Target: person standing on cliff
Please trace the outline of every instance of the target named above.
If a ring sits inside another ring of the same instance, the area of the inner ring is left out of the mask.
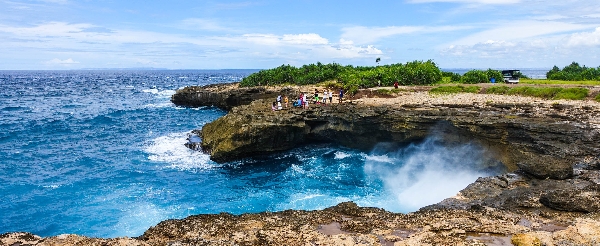
[[[394,88],[397,89],[398,89],[398,81],[395,81],[394,84]]]
[[[288,103],[289,101],[287,95],[285,95],[284,98],[285,108],[288,108]]]
[[[303,94],[302,99],[303,103],[303,107],[304,109],[308,109],[308,103],[306,94]]]
[[[343,89],[340,89],[339,94],[339,99],[338,97],[339,103],[342,103],[344,93]]]
[[[332,102],[332,97],[333,99],[332,92],[334,90],[330,90],[329,93],[328,97],[329,95],[329,100],[331,104]]]

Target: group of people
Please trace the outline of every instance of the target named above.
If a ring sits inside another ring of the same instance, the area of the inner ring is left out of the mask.
[[[329,98],[329,102],[332,103],[333,97],[333,92],[326,89],[324,90],[322,100],[319,99],[319,93],[317,89],[315,89],[314,97],[313,99],[315,104],[326,104],[327,102],[327,98]]]
[[[329,98],[329,103],[333,103],[333,90],[329,90],[325,89],[323,92],[323,96],[321,100],[319,97],[319,93],[318,89],[315,89],[313,100],[313,104],[327,104],[327,98]],[[279,95],[276,100],[276,101],[272,103],[272,111],[280,110],[283,109],[283,104],[287,109],[289,101],[288,97],[286,96]],[[301,93],[298,98],[294,103],[293,101],[293,107],[301,107],[308,110],[308,105],[309,103],[307,99],[307,95],[305,93]],[[338,97],[339,103],[341,103],[343,99],[344,93],[343,89],[340,89]]]
[[[282,97],[282,95],[279,95],[276,100],[276,101],[272,103],[272,111],[281,110],[283,109],[282,105],[282,101],[287,109],[288,105],[289,100],[287,96]]]

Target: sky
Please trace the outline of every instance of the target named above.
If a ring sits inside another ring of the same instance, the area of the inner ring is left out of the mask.
[[[361,66],[375,66],[377,57],[381,59],[379,65],[431,59],[442,68],[550,68],[555,65],[562,68],[574,61],[589,67],[600,67],[600,0],[431,0],[360,1],[350,0],[263,0],[231,1],[173,0],[165,1],[147,0],[0,0],[0,70],[32,70],[120,68],[213,69],[265,69],[287,64],[298,66],[317,62]]]

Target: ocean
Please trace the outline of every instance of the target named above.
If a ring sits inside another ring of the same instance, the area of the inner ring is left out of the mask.
[[[170,97],[180,87],[237,81],[257,70],[224,70],[108,71],[0,71],[0,233],[24,231],[43,236],[53,236],[67,233],[96,237],[140,236],[147,229],[163,220],[181,218],[191,215],[226,212],[236,214],[293,209],[312,210],[326,208],[345,201],[353,201],[362,206],[380,207],[395,212],[410,212],[451,196],[479,177],[497,174],[482,171],[474,168],[485,150],[479,146],[469,145],[451,149],[438,145],[434,135],[426,141],[399,149],[377,147],[367,153],[324,143],[320,143],[260,158],[247,159],[223,164],[213,163],[206,154],[188,149],[184,145],[189,132],[224,115],[224,111],[212,107],[196,108],[177,107],[170,102]]]

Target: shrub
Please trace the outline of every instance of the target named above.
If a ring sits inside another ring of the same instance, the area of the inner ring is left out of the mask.
[[[487,73],[483,71],[479,70],[472,70],[467,72],[462,76],[461,81],[462,83],[469,84],[485,83],[489,82],[489,79]]]
[[[600,94],[598,94],[597,96],[596,94],[595,101],[600,102]]]
[[[507,94],[507,93],[510,89],[510,87],[506,86],[494,86],[487,88],[486,93],[487,94]]]
[[[487,69],[489,70],[486,70],[487,79],[489,79],[485,82],[490,82],[490,79],[493,78],[494,78],[496,82],[500,82],[504,81],[503,75],[500,71],[491,69]]]
[[[443,71],[442,74],[443,78],[448,80],[447,82],[460,82],[462,76],[460,74],[452,72]],[[445,82],[447,81],[443,81]]]
[[[283,65],[276,68],[261,71],[252,74],[242,80],[239,86],[254,86],[284,84],[295,84],[299,85],[316,84],[328,81],[338,81],[340,87],[347,88],[349,92],[359,88],[368,88],[376,86],[391,86],[397,81],[403,85],[428,85],[436,83],[442,80],[442,72],[432,60],[427,61],[416,61],[382,66],[370,67],[363,67],[343,66],[334,63],[324,65],[320,63],[305,65],[299,68],[288,65]]]
[[[564,67],[562,70],[555,66],[550,70],[546,74],[547,79],[560,80],[572,81],[585,80],[593,80],[600,81],[600,67],[596,68],[589,68],[585,66],[581,67],[577,62],[573,62],[569,65]]]

